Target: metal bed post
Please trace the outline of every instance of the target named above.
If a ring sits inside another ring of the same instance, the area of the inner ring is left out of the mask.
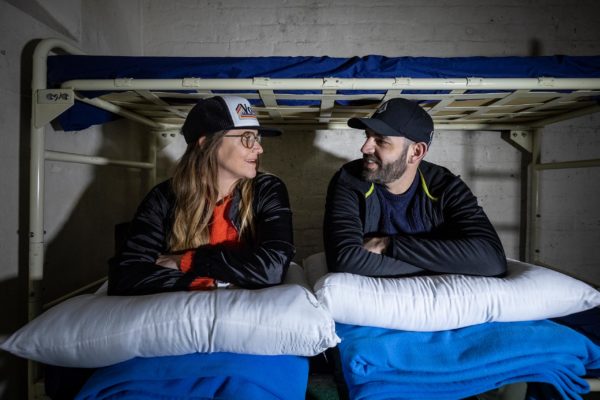
[[[528,234],[527,253],[526,261],[532,263],[536,259],[539,252],[538,243],[538,235],[537,231],[538,227],[538,219],[540,218],[539,209],[539,179],[537,166],[540,162],[540,129],[535,129],[531,131],[532,135],[532,139],[531,162],[529,172],[529,226],[527,230]]]
[[[56,48],[75,54],[84,54],[81,50],[63,41],[56,39],[47,39],[40,42],[34,50],[33,59],[32,82],[32,111],[30,128],[31,132],[30,155],[29,243],[28,276],[28,320],[33,319],[39,312],[41,308],[41,296],[44,260],[44,176],[45,126],[57,112],[61,112],[72,105],[73,100],[66,91],[62,91],[55,97],[44,97],[47,86],[47,55]],[[35,385],[39,377],[39,366],[28,360],[28,399],[36,399],[44,390]],[[47,107],[40,107],[41,103]]]
[[[42,299],[44,270],[44,204],[45,194],[44,190],[45,160],[80,163],[95,165],[112,165],[152,170],[149,183],[153,184],[156,178],[156,159],[157,155],[156,136],[151,139],[149,154],[149,162],[122,160],[116,160],[100,157],[45,150],[45,126],[53,119],[72,106],[77,96],[72,89],[47,89],[47,58],[50,52],[56,49],[72,54],[83,55],[85,53],[73,45],[59,39],[44,39],[37,45],[33,55],[31,119],[30,128],[31,141],[30,148],[29,248],[28,273],[28,320],[35,318],[43,309]],[[39,364],[28,360],[28,398],[32,400],[45,398],[44,391]],[[125,116],[156,128],[161,126],[140,116],[124,111]],[[70,296],[71,294],[49,304],[48,307]],[[79,290],[72,293],[77,295]]]

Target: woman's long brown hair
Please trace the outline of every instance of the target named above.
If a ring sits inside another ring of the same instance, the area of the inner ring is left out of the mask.
[[[194,248],[210,242],[210,227],[214,209],[218,199],[218,171],[217,152],[226,131],[222,131],[207,136],[201,145],[196,141],[188,145],[185,152],[176,167],[172,180],[172,187],[175,194],[175,206],[173,220],[173,225],[169,239],[170,252],[174,252]],[[240,179],[233,190],[240,190],[241,196],[239,215],[241,223],[239,237],[243,238],[254,234],[252,201],[253,197],[253,179]]]

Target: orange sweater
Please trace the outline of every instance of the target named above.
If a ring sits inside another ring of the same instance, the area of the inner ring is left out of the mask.
[[[239,242],[238,232],[230,221],[226,218],[231,204],[231,196],[227,196],[222,203],[216,205],[213,214],[212,222],[210,228],[210,239],[209,243],[212,245],[222,244],[226,246],[236,246]],[[214,279],[206,277],[199,277],[193,280],[188,288],[191,290],[198,290],[214,288],[216,284]],[[195,252],[193,249],[183,254],[180,264],[180,269],[185,273],[189,272],[192,267],[192,263]]]

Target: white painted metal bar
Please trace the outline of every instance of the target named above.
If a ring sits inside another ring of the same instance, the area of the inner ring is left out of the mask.
[[[162,125],[157,123],[150,119],[125,109],[112,103],[108,102],[97,97],[89,99],[91,98],[82,97],[76,94],[76,99],[85,103],[89,104],[132,120],[139,122],[143,124],[151,127],[155,129],[160,129],[164,127]]]
[[[451,95],[443,99],[430,109],[428,111],[432,116],[436,114],[439,110],[440,111],[450,104],[455,101],[455,95],[463,94],[466,90],[454,90],[449,93]]]
[[[532,130],[532,142],[533,148],[532,153],[531,164],[529,168],[529,205],[528,209],[529,215],[529,225],[527,230],[528,234],[527,251],[527,261],[531,263],[538,257],[539,250],[538,241],[538,232],[539,206],[540,208],[539,199],[540,194],[539,181],[539,173],[536,168],[540,161],[540,136],[541,132],[538,130]]]
[[[124,160],[118,160],[102,157],[85,155],[62,152],[45,150],[45,156],[46,160],[95,165],[108,165],[139,168],[142,169],[154,169],[154,164],[150,162],[143,162]]]
[[[600,166],[600,159],[591,159],[589,160],[582,160],[562,162],[544,163],[538,164],[534,167],[537,171],[555,169],[562,169],[581,168],[596,167]]]
[[[30,219],[29,280],[41,280],[43,276],[43,241],[43,208],[44,186],[44,156],[45,144],[43,127],[36,127],[32,117],[31,126],[30,181]],[[84,54],[81,50],[66,42],[56,39],[47,39],[40,42],[34,50],[33,59],[32,84],[32,110],[36,110],[37,104],[36,100],[38,91],[46,89],[47,71],[47,56],[53,49],[59,49],[74,54]],[[35,304],[37,299],[36,293],[30,293],[30,298]]]
[[[336,89],[324,89],[322,94],[326,96],[330,96],[332,97],[322,98],[320,102],[318,118],[319,122],[325,123],[329,122],[332,116],[333,110],[335,105],[335,101],[332,95],[336,94]]]
[[[586,115],[600,111],[600,105],[595,105],[570,112],[568,112],[555,116],[550,117],[545,119],[536,121],[536,122],[531,124],[531,127],[541,127],[555,123],[574,118]]]
[[[377,78],[335,78],[337,90],[386,90],[390,89],[413,90],[518,90],[522,89],[531,90],[561,90],[600,89],[600,78],[555,78],[550,81],[545,81],[541,78],[464,78],[442,79],[420,78],[411,79]],[[194,78],[172,79],[131,79],[108,79],[72,80],[64,82],[61,87],[79,90],[188,90],[192,88],[202,90],[254,90],[265,89],[265,84],[257,83],[255,79],[206,79]],[[333,78],[291,78],[287,79],[270,79],[269,88],[273,90],[319,90],[331,88],[329,81]]]
[[[459,123],[455,124],[435,123],[435,130],[463,131],[467,130],[472,131],[495,131],[518,130],[527,130],[531,129],[529,126],[525,125],[493,124],[469,124]],[[313,129],[317,130],[334,129],[332,130],[350,129],[346,122],[332,122],[321,124],[317,124],[308,120],[295,121],[293,124],[282,124],[276,125],[291,131]],[[275,124],[269,123],[262,124],[260,125],[271,126],[275,126]]]
[[[157,162],[159,146],[161,142],[166,144],[171,142],[174,137],[166,132],[162,131],[159,132],[155,131],[153,137],[149,139],[150,141],[148,151],[148,157],[149,163],[153,164],[153,168],[150,169],[147,183],[147,191],[149,191],[153,188],[157,181]]]
[[[37,92],[47,89],[47,58],[49,53],[56,49],[62,50],[74,54],[84,54],[80,49],[64,41],[57,39],[46,39],[37,44],[33,54],[32,71],[32,108],[30,128],[30,166],[29,221],[28,300],[28,321],[37,316],[41,307],[41,285],[43,277],[44,251],[44,154],[45,147],[44,127],[36,127],[35,116],[37,112]],[[40,388],[39,380],[41,375],[39,365],[28,360],[28,398],[32,400],[39,396]]]
[[[391,90],[387,90],[385,95],[382,100],[382,102],[384,102],[392,98],[400,97],[401,93],[402,95],[402,90],[400,89],[389,89]]]
[[[278,106],[275,93],[270,89],[259,89],[259,94],[260,98],[267,109],[270,116],[274,121],[278,122],[282,121],[282,116],[277,107]]]
[[[362,93],[358,94],[346,93],[342,94],[338,93],[334,94],[298,93],[277,93],[275,95],[278,100],[309,100],[318,101],[324,98],[330,98],[334,100],[363,100],[384,101],[394,97],[401,97],[409,99],[422,99],[425,95],[428,100],[443,100],[449,97],[456,96],[461,100],[468,99],[483,99],[487,98],[494,99],[501,98],[509,95],[510,93],[503,92],[475,93],[465,93],[457,95],[450,93],[422,94],[408,93],[404,93],[400,90],[388,90],[382,99],[382,94],[376,93]],[[204,94],[158,91],[151,91],[155,94],[160,97],[187,99],[193,100],[208,97]],[[250,92],[230,93],[232,94],[239,95],[248,99],[260,99],[259,90],[254,93]],[[530,94],[541,97],[548,97],[548,92],[537,92],[533,93],[529,92]],[[122,96],[126,93],[138,93],[133,91],[129,92],[112,92],[118,96]],[[297,106],[293,106],[278,105],[278,108],[293,107]],[[111,93],[102,97],[108,99]],[[456,92],[464,92],[464,90],[453,91]],[[119,100],[114,100],[115,103],[119,103]]]
[[[104,283],[107,279],[107,277],[104,277],[67,294],[47,303],[43,305],[43,309],[46,310],[62,302],[89,290]]]
[[[175,107],[166,102],[154,93],[150,91],[146,90],[141,90],[136,92],[137,93],[144,98],[157,105],[162,109],[181,117],[184,118],[188,115],[187,114],[179,110]]]

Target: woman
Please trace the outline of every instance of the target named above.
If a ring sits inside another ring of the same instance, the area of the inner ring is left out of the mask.
[[[282,132],[260,127],[256,116],[247,100],[236,96],[217,96],[200,100],[192,109],[185,120],[182,131],[188,146],[177,166],[173,178],[158,185],[148,194],[139,207],[130,228],[128,238],[120,251],[110,262],[108,294],[113,295],[137,295],[170,291],[205,289],[229,284],[246,288],[258,288],[281,283],[295,252],[292,235],[292,219],[286,187],[276,176],[256,172],[263,149],[260,144],[261,136],[276,136]]]

